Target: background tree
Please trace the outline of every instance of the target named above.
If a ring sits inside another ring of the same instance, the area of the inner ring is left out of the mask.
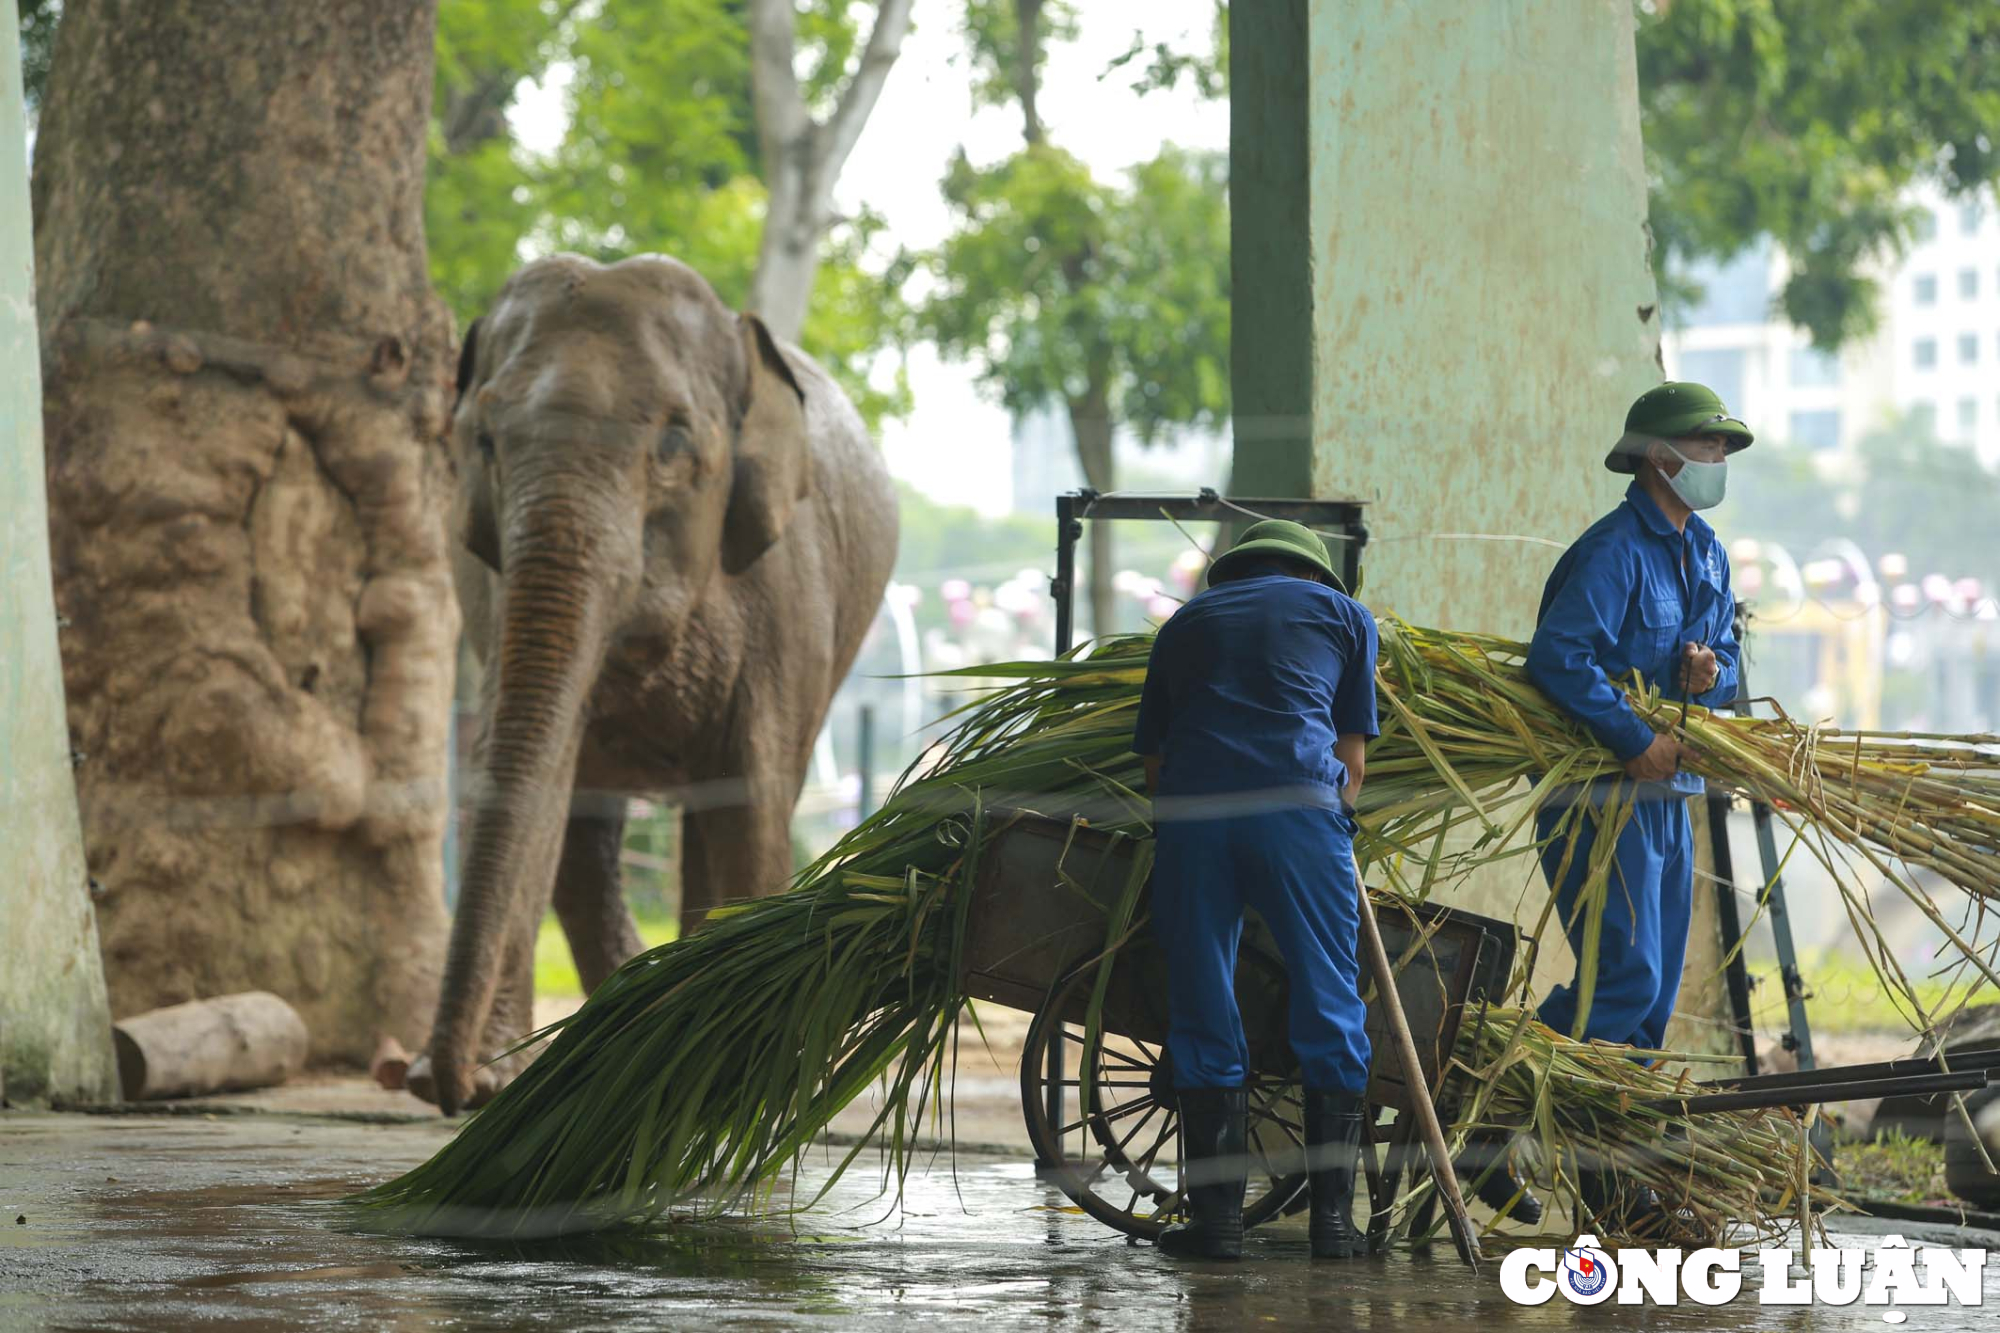
[[[917,322],[946,357],[969,361],[1016,416],[1054,401],[1066,408],[1086,484],[1103,492],[1117,488],[1112,441],[1121,421],[1149,443],[1174,425],[1217,427],[1228,419],[1229,255],[1226,165],[1220,156],[1167,148],[1115,187],[1097,182],[1082,163],[1049,142],[1033,97],[1049,41],[1074,32],[1072,7],[1036,0],[968,0],[966,34],[973,57],[975,96],[983,100],[1018,99],[1023,111],[1025,148],[992,168],[977,169],[960,154],[942,185],[955,216],[955,230],[930,260],[934,285]],[[1112,582],[1116,558],[1110,524],[1092,524],[1088,534],[1090,606],[1095,633],[1116,627]]]
[[[534,231],[545,207],[538,167],[516,145],[508,116],[523,86],[543,80],[554,66],[569,59],[579,31],[576,0],[442,0],[439,9],[426,190],[426,221],[432,280],[463,328],[488,305],[508,275],[521,263],[521,242]]]
[[[1923,218],[1902,200],[1911,184],[1931,181],[1953,197],[1968,196],[2000,176],[2000,6],[1951,0],[1641,0],[1635,41],[1656,276],[1669,309],[1699,299],[1699,289],[1684,276],[1691,260],[1726,260],[1767,235],[1784,248],[1793,269],[1777,300],[1783,318],[1810,332],[1816,345],[1832,350],[1874,328],[1877,285],[1870,270],[1908,241]],[[1227,92],[1226,0],[1219,0],[1216,51],[1202,56],[1136,37],[1116,66],[1147,58],[1140,88],[1174,88],[1184,80],[1205,96]]]
[[[816,5],[798,15],[789,42],[802,121],[793,121],[786,153],[819,152],[808,190],[780,201],[765,183],[766,162],[753,92],[750,0],[630,0],[593,8],[554,0],[442,0],[428,209],[433,276],[463,325],[483,310],[526,254],[566,248],[608,262],[648,250],[674,254],[700,271],[733,307],[754,305],[753,284],[774,223],[793,238],[812,230],[812,267],[784,259],[784,300],[802,302],[805,324],[788,329],[843,384],[870,423],[908,408],[901,378],[880,385],[870,376],[881,350],[893,342],[903,317],[897,293],[904,275],[891,258],[870,259],[883,224],[869,211],[835,218],[828,201],[847,151],[832,161],[833,125],[845,106],[840,143],[866,119],[901,33],[879,13],[867,41],[856,25],[860,4]],[[564,134],[552,153],[538,155],[517,141],[507,115],[524,86],[559,75],[566,79]]]
[[[211,5],[70,0],[63,13],[34,153],[37,303],[44,347],[51,537],[58,604],[71,622],[61,644],[79,793],[113,1009],[119,1015],[201,995],[268,988],[298,1006],[320,1056],[366,1058],[379,1031],[418,1045],[434,999],[445,931],[438,850],[444,815],[445,733],[457,624],[443,530],[444,426],[453,371],[449,319],[426,282],[423,184],[434,36],[432,4],[273,0],[220,13]]]
[[[747,0],[753,97],[768,200],[749,304],[780,337],[796,338],[802,328],[820,257],[821,239],[831,223],[834,186],[877,100],[909,26],[911,0],[875,0],[875,18],[857,65],[836,92],[827,85],[826,74],[845,65],[846,52],[822,40],[827,57],[815,67],[821,89],[798,77],[794,0]],[[822,0],[816,21],[832,34],[843,31],[852,0]],[[827,104],[823,114],[812,103]]]
[[[1175,425],[1219,427],[1228,419],[1227,183],[1220,157],[1168,148],[1118,186],[1103,186],[1073,157],[1045,143],[982,172],[960,158],[943,187],[959,222],[933,260],[934,287],[920,321],[945,356],[968,361],[1009,410],[1019,416],[1054,400],[1065,406],[1086,484],[1102,492],[1117,489],[1112,442],[1118,423],[1128,424],[1147,443]],[[1089,527],[1090,603],[1096,633],[1115,628],[1112,588],[1115,557],[1109,524]]]
[[[2000,176],[2000,6],[1945,0],[1673,0],[1639,23],[1637,53],[1656,265],[1670,280],[1679,262],[1704,255],[1725,259],[1767,234],[1785,250],[1793,270],[1778,298],[1783,315],[1830,349],[1874,328],[1877,290],[1868,266],[1908,239],[1919,218],[1901,199],[1911,184],[1928,179],[1953,196],[1967,195]],[[1665,294],[1686,296],[1685,285],[1666,282]]]

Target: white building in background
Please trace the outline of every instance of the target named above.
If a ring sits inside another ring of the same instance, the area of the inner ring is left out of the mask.
[[[1761,434],[1814,450],[1836,464],[1871,430],[1903,413],[1928,422],[1939,440],[1971,446],[1988,466],[2000,466],[2000,212],[1990,194],[1968,202],[1951,202],[1929,187],[1912,195],[1926,213],[1912,248],[1881,276],[1882,305],[1877,333],[1834,357],[1814,351],[1805,332],[1773,318],[1777,294],[1789,275],[1784,254],[1764,242],[1724,265],[1701,265],[1690,275],[1706,289],[1703,300],[1662,339],[1667,375],[1707,383]]]

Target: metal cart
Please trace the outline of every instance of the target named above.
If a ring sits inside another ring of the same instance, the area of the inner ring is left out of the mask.
[[[1025,812],[1001,812],[980,859],[963,962],[968,994],[1034,1014],[1021,1060],[1022,1100],[1029,1135],[1049,1179],[1089,1215],[1131,1236],[1153,1238],[1181,1211],[1176,1115],[1166,1038],[1169,977],[1147,931],[1133,931],[1112,952],[1099,1033],[1085,1028],[1089,1001],[1105,955],[1111,914],[1133,876],[1136,839]],[[1417,1043],[1425,1086],[1412,1089],[1404,1080],[1371,987],[1368,1030],[1376,1055],[1368,1095],[1370,1132],[1364,1159],[1372,1207],[1370,1242],[1378,1248],[1390,1238],[1390,1208],[1404,1174],[1423,1167],[1410,1112],[1415,1095],[1450,1101],[1445,1072],[1463,1024],[1482,1020],[1484,998],[1500,996],[1512,968],[1518,938],[1513,925],[1463,912],[1420,906],[1381,912],[1381,930],[1399,976],[1398,992]],[[1305,1184],[1299,1081],[1288,1038],[1286,980],[1276,945],[1253,915],[1239,955],[1236,990],[1250,1052],[1252,1180],[1246,1206],[1246,1226],[1268,1221],[1301,1197]]]

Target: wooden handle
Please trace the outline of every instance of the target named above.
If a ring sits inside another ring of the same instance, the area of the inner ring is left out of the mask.
[[[1400,997],[1368,894],[1357,863],[1355,868],[1360,907],[1361,942],[1387,1018],[1440,1194],[1444,1200],[1458,1255],[1476,1275],[1481,1252],[1456,1179],[1452,1163]]]

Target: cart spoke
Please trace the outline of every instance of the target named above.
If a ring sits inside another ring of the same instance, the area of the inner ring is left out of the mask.
[[[1094,1122],[1104,1123],[1123,1118],[1144,1109],[1157,1109],[1160,1104],[1156,1098],[1146,1097],[1123,1104],[1109,1111],[1087,1113],[1083,1118],[1067,1123],[1059,1132],[1064,1134],[1087,1127]]]
[[[1134,1123],[1124,1136],[1118,1142],[1114,1150],[1122,1154],[1127,1147],[1156,1111],[1161,1109],[1156,1103],[1147,1113]]]
[[[1155,1211],[1148,1220],[1155,1220],[1173,1216],[1178,1210],[1184,1200],[1185,1187],[1177,1187]]]

